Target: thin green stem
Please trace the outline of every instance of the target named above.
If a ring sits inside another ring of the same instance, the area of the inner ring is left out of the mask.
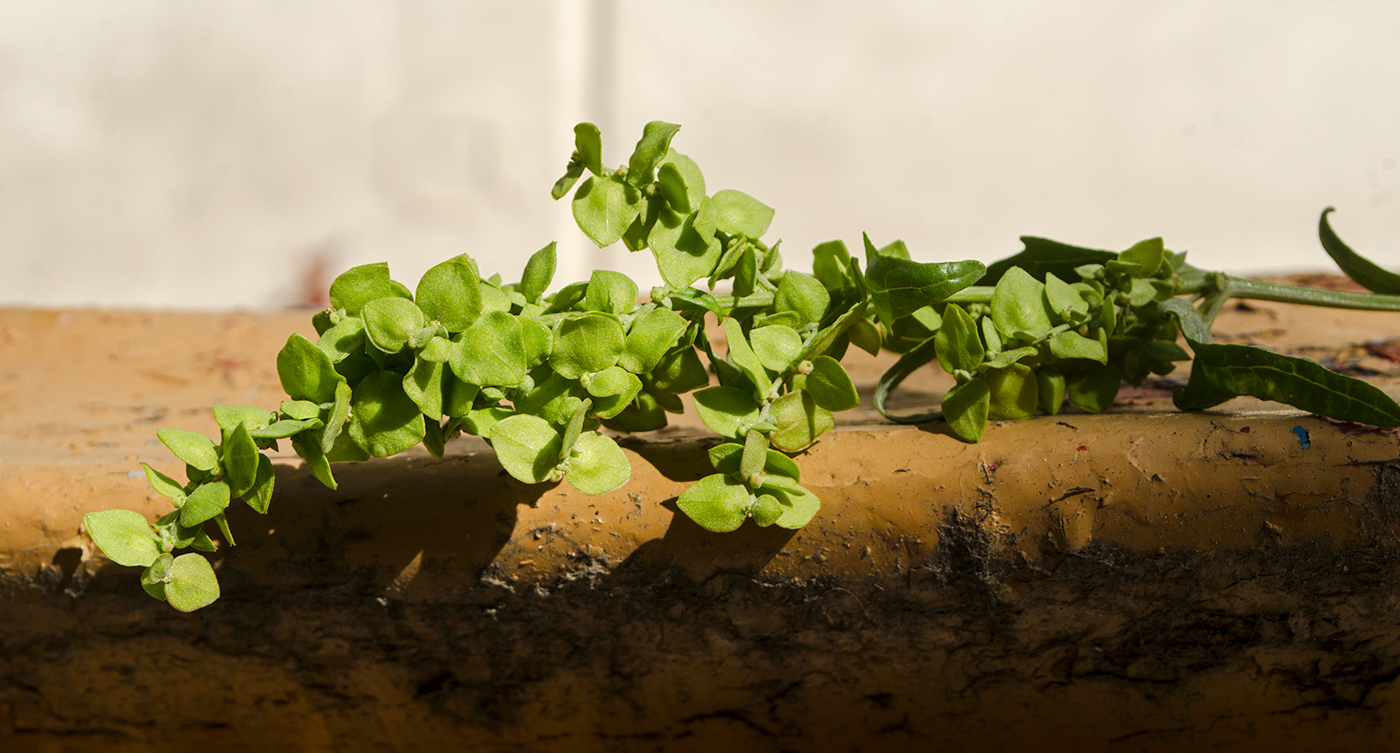
[[[993,286],[970,286],[951,295],[944,299],[945,302],[963,304],[972,304],[976,303],[987,304],[991,302],[993,293],[995,289]]]
[[[1400,311],[1400,295],[1392,295],[1339,291],[1268,282],[1247,278],[1227,276],[1226,295],[1231,298],[1262,300],[1346,309],[1384,311]]]

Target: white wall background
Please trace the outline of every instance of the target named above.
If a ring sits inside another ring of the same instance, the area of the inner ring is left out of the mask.
[[[346,266],[384,259],[410,285],[430,265],[462,251],[476,255],[484,271],[514,279],[528,254],[556,238],[568,253],[557,280],[583,278],[595,265],[651,275],[649,255],[591,248],[547,193],[571,152],[571,125],[586,118],[603,126],[608,163],[624,162],[645,121],[661,118],[685,126],[673,145],[701,163],[711,189],[740,188],[778,209],[774,229],[795,268],[810,265],[805,248],[835,237],[857,247],[863,230],[882,243],[899,236],[920,259],[995,258],[1017,251],[1022,233],[1113,250],[1157,234],[1203,267],[1240,271],[1329,268],[1314,234],[1320,209],[1335,204],[1334,224],[1353,245],[1385,265],[1400,267],[1400,5],[1395,2],[990,0],[963,2],[540,0],[506,2],[427,0],[305,0],[300,2],[48,0],[0,4],[0,305],[220,308],[290,305],[309,300]]]

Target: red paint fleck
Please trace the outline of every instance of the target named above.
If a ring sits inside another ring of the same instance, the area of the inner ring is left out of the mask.
[[[991,464],[986,466],[988,471],[994,471],[998,469],[1000,465],[996,464]]]
[[[1216,645],[1223,643],[1224,639],[1222,635],[1216,634],[1210,637],[1211,644]]]
[[[1081,445],[1077,447],[1077,451],[1085,451],[1089,448],[1085,445]]]

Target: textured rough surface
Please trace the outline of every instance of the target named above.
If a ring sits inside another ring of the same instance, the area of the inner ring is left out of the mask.
[[[1125,392],[1116,411],[992,425],[981,445],[960,444],[937,425],[895,428],[858,412],[798,461],[825,508],[799,533],[747,527],[732,535],[709,534],[673,512],[675,495],[707,470],[703,449],[715,440],[685,429],[622,441],[634,468],[633,482],[610,496],[587,498],[565,486],[525,487],[508,478],[481,444],[458,442],[442,462],[420,453],[338,469],[339,491],[322,488],[291,458],[281,457],[271,514],[231,514],[240,545],[215,554],[224,598],[204,611],[180,615],[138,590],[135,571],[106,562],[79,531],[82,512],[121,505],[155,516],[169,507],[130,472],[143,460],[174,473],[153,431],[165,425],[211,432],[210,402],[277,403],[272,355],[306,315],[205,315],[0,311],[0,731],[0,750],[117,750],[677,750],[1395,750],[1400,671],[1400,445],[1395,438],[1245,401],[1203,415],[1163,412],[1167,383]],[[1363,343],[1400,335],[1400,316],[1327,313],[1302,321],[1290,307],[1259,305],[1223,314],[1220,335],[1310,354],[1394,388],[1395,367]],[[942,383],[922,374],[904,400],[935,400]],[[883,362],[859,364],[868,385]]]

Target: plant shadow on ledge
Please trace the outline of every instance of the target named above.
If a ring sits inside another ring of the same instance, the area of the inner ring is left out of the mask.
[[[1212,343],[1209,324],[1229,297],[1400,312],[1400,278],[1357,255],[1332,232],[1324,210],[1319,229],[1324,248],[1369,295],[1272,284],[1196,269],[1154,237],[1117,254],[1024,236],[1025,251],[988,267],[976,261],[916,263],[900,240],[880,248],[864,237],[864,267],[839,240],[816,246],[812,274],[783,269],[778,242],[764,241],[774,210],[739,190],[708,191],[700,167],[670,146],[679,126],[652,121],[625,165],[604,168],[599,130],[586,122],[575,127],[575,149],[552,196],[569,195],[577,226],[600,248],[621,241],[632,251],[650,250],[664,281],[641,304],[638,286],[623,274],[602,270],[549,294],[556,262],[554,243],[531,256],[518,283],[483,277],[466,254],[436,265],[411,289],[391,278],[386,263],[351,268],[331,283],[330,308],[314,316],[317,342],[293,333],[277,357],[277,373],[289,398],[273,410],[247,405],[214,405],[218,441],[195,432],[162,428],[157,436],[187,468],[184,484],[143,463],[147,480],[175,509],[152,524],[133,510],[105,510],[84,516],[87,533],[114,563],[144,568],[142,587],[182,612],[200,609],[220,596],[215,571],[200,553],[216,550],[209,523],[233,546],[227,511],[236,499],[258,514],[267,514],[278,476],[264,452],[288,441],[317,481],[335,490],[334,464],[390,457],[419,444],[440,459],[446,442],[464,433],[484,438],[512,478],[529,485],[566,483],[589,496],[610,493],[631,479],[631,464],[608,431],[628,433],[661,429],[689,391],[700,419],[724,441],[707,450],[709,470],[674,501],[677,509],[699,526],[673,525],[666,538],[739,529],[746,520],[784,532],[753,540],[779,546],[818,513],[821,501],[803,484],[794,458],[834,426],[833,414],[859,405],[858,391],[840,362],[849,347],[903,354],[876,387],[873,402],[883,416],[905,423],[944,419],[954,436],[976,443],[990,418],[1018,419],[1059,412],[1065,402],[1094,413],[1107,409],[1124,381],[1135,385],[1193,357],[1176,342],[1182,334],[1194,354],[1190,381],[1173,399],[1184,410],[1208,408],[1240,394],[1275,400],[1333,418],[1389,428],[1400,425],[1400,406],[1375,387],[1307,361],[1255,347]],[[896,418],[884,406],[891,391],[915,369],[934,361],[957,380],[937,412]],[[492,542],[467,558],[489,563],[514,528],[514,502],[482,505],[475,490],[460,519],[413,527],[441,533],[503,526]],[[365,518],[368,532],[399,520],[388,507]],[[707,317],[722,329],[727,346],[722,357],[707,338]]]

